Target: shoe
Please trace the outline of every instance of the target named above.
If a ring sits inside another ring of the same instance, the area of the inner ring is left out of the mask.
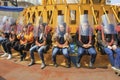
[[[30,60],[32,61],[27,65],[30,66],[31,66],[35,64],[35,61],[34,60]]]
[[[91,68],[93,67],[93,63],[90,62],[89,65],[90,69]]]
[[[20,59],[20,61],[23,61],[23,56],[21,56]]]
[[[10,54],[9,53],[7,58],[8,60],[12,58],[12,55]]]
[[[8,55],[8,53],[4,53],[4,54],[0,56],[2,57],[7,57]]]
[[[72,67],[71,66],[71,64],[69,64],[65,67],[68,68]]]
[[[117,68],[113,66],[111,67],[113,70],[117,70]]]
[[[42,63],[41,65],[41,69],[45,68],[46,64],[45,66],[45,63]]]
[[[58,67],[57,63],[54,63],[54,66],[57,67]]]
[[[25,60],[27,53],[25,52],[24,51],[23,58]]]
[[[79,68],[81,67],[81,64],[80,63],[76,63],[76,67]]]

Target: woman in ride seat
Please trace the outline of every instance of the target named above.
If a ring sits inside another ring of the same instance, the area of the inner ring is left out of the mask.
[[[21,55],[20,60],[21,61],[23,61],[25,59],[26,55],[26,51],[29,51],[30,48],[32,43],[33,43],[34,39],[33,28],[33,26],[30,22],[27,26],[23,27],[23,30],[17,35],[17,39],[19,39],[19,43],[17,43],[14,47],[15,50],[19,51],[20,55]],[[23,53],[23,51],[24,51],[24,52]]]
[[[52,42],[51,41],[50,27],[45,23],[40,23],[38,27],[36,27],[35,31],[34,29],[35,33],[35,45],[30,48],[30,53],[31,61],[29,65],[27,66],[31,66],[35,64],[34,53],[36,51],[37,51],[42,61],[41,68],[41,69],[45,68],[46,65],[44,59],[44,53],[47,52],[47,51],[49,48]]]
[[[71,67],[71,61],[69,53],[69,49],[68,51],[69,47],[69,43],[71,42],[71,37],[69,33],[68,32],[68,27],[64,22],[64,17],[65,16],[62,15],[58,16],[58,25],[52,39],[53,43],[52,58],[54,65],[56,68],[58,66],[56,62],[56,56],[58,53],[59,52],[63,53],[63,55],[67,58],[68,62],[66,67],[69,68]]]

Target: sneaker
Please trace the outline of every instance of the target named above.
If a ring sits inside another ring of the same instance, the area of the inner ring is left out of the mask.
[[[3,53],[5,54],[1,55],[1,57],[7,57],[9,55],[7,53]]]
[[[81,67],[81,64],[80,63],[76,63],[76,67],[79,68]]]
[[[7,58],[8,60],[12,58],[12,55],[10,54],[9,53]]]
[[[113,66],[111,67],[113,70],[117,70],[117,68]]]
[[[23,61],[23,56],[21,56],[20,59],[20,61]]]
[[[93,63],[90,62],[89,65],[90,69],[91,68],[93,67]]]
[[[45,68],[46,65],[43,63],[41,65],[41,69]]]
[[[32,61],[27,65],[30,66],[31,66],[35,64],[35,61],[34,60],[30,60]]]
[[[57,63],[54,63],[54,66],[57,67],[58,67]]]
[[[71,66],[71,64],[69,64],[65,67],[68,68],[72,67]]]

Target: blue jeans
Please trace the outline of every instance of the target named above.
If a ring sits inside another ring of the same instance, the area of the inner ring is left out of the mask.
[[[107,54],[110,62],[113,67],[114,65],[114,54],[112,50],[108,48],[104,48],[105,53]]]
[[[118,48],[115,50],[117,54],[116,54],[114,66],[119,69],[120,69],[120,48]]]
[[[34,59],[34,52],[37,51],[38,52],[40,57],[42,61],[43,62],[44,62],[44,58],[43,54],[46,47],[47,46],[42,46],[40,47],[36,45],[30,48],[30,55],[31,59],[35,60]]]
[[[80,63],[82,57],[85,51],[87,50],[91,57],[91,63],[94,64],[96,57],[97,53],[96,55],[96,51],[93,47],[86,49],[82,47],[79,47],[78,50],[78,59],[77,63]]]
[[[44,56],[43,55],[45,50],[47,46],[41,46],[38,50],[39,55],[43,63],[44,63]]]
[[[67,58],[68,62],[69,65],[70,63],[70,58],[68,50],[68,48],[63,48],[61,49],[57,47],[54,47],[52,51],[52,59],[55,65],[56,61],[56,56],[58,52],[58,51],[62,50],[63,55]]]

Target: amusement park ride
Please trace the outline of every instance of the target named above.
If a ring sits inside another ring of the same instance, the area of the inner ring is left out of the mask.
[[[93,19],[94,27],[101,24],[101,16],[104,14],[114,14],[115,17],[118,24],[120,21],[120,8],[119,6],[111,5],[106,5],[106,0],[42,0],[42,1],[41,5],[33,6],[31,6],[27,8],[26,7],[22,13],[21,11],[20,18],[19,16],[18,21],[22,19],[20,19],[22,16],[24,24],[33,23],[35,27],[36,26],[37,26],[40,20],[41,17],[43,20],[43,22],[45,22],[53,28],[55,28],[57,24],[57,16],[60,15],[64,15],[64,20],[70,28],[71,29],[71,33],[75,33],[80,21],[80,15],[85,14],[92,15],[93,17]],[[116,72],[116,73],[120,73],[120,72]],[[109,17],[108,18],[109,20]]]
[[[22,24],[25,25],[29,23],[33,23],[35,25],[33,26],[38,26],[39,22],[42,17],[43,21],[43,22],[48,23],[48,25],[52,27],[53,28],[55,28],[57,24],[57,19],[58,15],[64,15],[64,20],[70,28],[71,29],[71,33],[75,34],[76,30],[80,23],[80,15],[85,14],[92,15],[93,17],[93,19],[94,27],[101,24],[102,20],[101,22],[101,16],[104,14],[114,14],[115,18],[118,24],[120,21],[120,6],[112,5],[106,5],[106,0],[41,0],[41,4],[39,5],[27,7],[21,12],[17,20],[17,22],[20,22],[21,19],[24,23]],[[12,1],[16,1],[18,0],[14,0]],[[16,5],[19,5],[17,4],[13,3]],[[108,16],[108,20],[110,19]],[[111,0],[107,0],[109,1]]]
[[[57,24],[57,18],[55,18],[59,15],[64,15],[64,20],[70,28],[71,29],[71,33],[75,33],[80,21],[80,16],[81,14],[85,14],[92,15],[94,20],[94,25],[98,25],[101,24],[101,19],[100,21],[101,15],[106,14],[114,14],[115,18],[116,18],[117,22],[120,22],[120,8],[119,6],[109,5],[104,4],[107,2],[104,0],[42,0],[42,1],[41,5],[34,6],[30,6],[30,7],[24,9],[24,11],[20,14],[23,18],[24,24],[31,23],[32,23],[36,26],[38,23],[41,16],[43,18],[43,22],[45,22],[49,24],[50,26],[54,28]],[[20,20],[19,17],[18,20]]]

